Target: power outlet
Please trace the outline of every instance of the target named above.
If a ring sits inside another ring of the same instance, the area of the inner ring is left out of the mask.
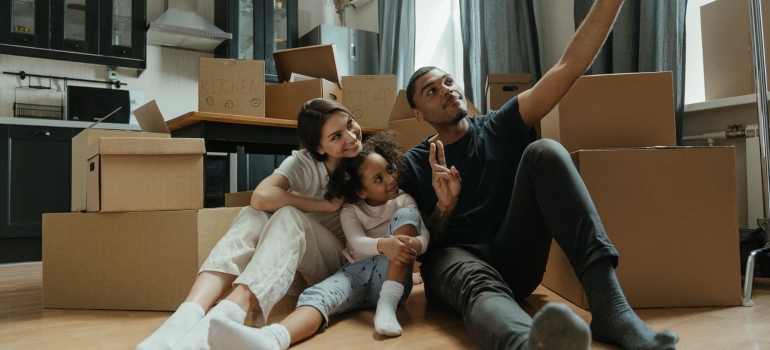
[[[116,68],[111,67],[108,71],[108,78],[111,82],[115,82],[119,80],[119,75],[116,69]]]

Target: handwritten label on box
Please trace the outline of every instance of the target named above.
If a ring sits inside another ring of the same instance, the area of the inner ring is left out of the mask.
[[[391,111],[394,105],[397,92],[396,87],[396,79],[395,75],[371,75],[369,76],[348,76],[342,77],[342,82],[343,96],[342,101],[343,105],[349,109],[361,126],[386,129],[387,127]]]
[[[256,60],[244,60],[205,58],[199,58],[198,111],[260,117],[265,117],[264,61]]]

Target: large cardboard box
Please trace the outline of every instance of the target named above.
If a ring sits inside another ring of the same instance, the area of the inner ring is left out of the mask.
[[[541,137],[557,140],[570,152],[585,149],[643,147],[654,146],[676,146],[675,118],[673,98],[672,72],[660,72],[656,73],[637,73],[582,76],[558,104],[541,122]]]
[[[112,213],[68,213],[42,214],[43,304],[43,308],[57,308],[173,311],[184,301],[196,277],[199,268],[213,247],[224,234],[241,208],[218,208],[201,210]]]
[[[104,137],[93,143],[88,150],[89,160],[80,166],[87,167],[86,190],[86,207],[89,212],[106,212],[203,209],[203,185],[204,177],[203,156],[205,152],[204,140],[199,138],[134,138]]]
[[[325,44],[277,51],[273,53],[278,78],[281,83],[267,86],[266,95],[268,102],[266,108],[267,116],[271,118],[296,120],[301,107],[309,100],[321,97],[335,100],[348,108],[362,127],[383,129],[387,127],[389,112],[394,104],[396,95],[396,76],[392,75],[339,76],[337,65],[335,44]],[[299,80],[291,81],[292,76],[301,76]]]
[[[416,145],[429,136],[436,134],[435,130],[429,123],[417,121],[412,114],[412,109],[408,102],[406,95],[406,91],[402,89],[398,93],[392,110],[391,111],[387,129],[399,132],[399,141],[404,148],[408,150]],[[473,105],[471,101],[467,100],[468,117],[482,115],[480,111]]]
[[[620,254],[617,277],[629,303],[633,308],[672,307],[734,306],[741,304],[741,283],[739,253],[737,238],[738,228],[734,148],[730,147],[656,148],[585,150],[572,153],[573,159],[583,179],[611,241]],[[542,284],[582,308],[589,306],[577,277],[562,250],[554,242]]]
[[[199,58],[198,111],[258,117],[265,117],[265,83],[264,78],[265,62],[260,60],[246,60],[211,58]]]
[[[485,90],[487,110],[498,110],[508,101],[515,96],[532,87],[532,79],[531,74],[489,74],[486,81]]]
[[[88,172],[85,164],[90,156],[87,153],[88,148],[101,137],[119,137],[170,138],[170,132],[160,111],[154,99],[134,111],[137,121],[141,128],[142,132],[132,131],[98,129],[94,128],[95,124],[93,124],[73,137],[71,147],[71,155],[72,159],[71,172],[71,211],[86,211],[86,177]]]
[[[709,100],[753,94],[755,93],[754,70],[750,21],[749,1],[743,0],[716,0],[700,7],[705,96]],[[763,10],[762,17],[764,28],[765,49],[770,43],[770,1],[762,0],[761,5]],[[769,62],[766,54],[765,61],[766,68]]]

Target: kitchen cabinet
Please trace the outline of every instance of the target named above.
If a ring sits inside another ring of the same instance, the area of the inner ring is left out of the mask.
[[[216,53],[216,57],[229,58],[264,60],[266,73],[265,80],[269,82],[278,82],[277,75],[272,53],[277,50],[297,47],[298,41],[298,9],[297,0],[224,0],[216,2],[215,13],[215,25],[233,35],[233,39],[220,47]]]
[[[80,129],[39,126],[0,125],[0,161],[3,165],[0,172],[0,220],[0,263],[4,263],[41,260],[42,213],[70,212],[71,196],[71,139]]]
[[[238,177],[237,192],[254,190],[261,181],[272,174],[277,167],[289,156],[285,155],[258,154],[237,154],[237,161]]]
[[[4,54],[80,62],[119,67],[136,68],[142,70],[146,67],[146,0],[111,0],[107,1],[89,0],[0,0],[0,23],[9,23],[0,27],[0,54]]]
[[[236,188],[237,192],[254,190],[261,181],[272,174],[275,170],[288,155],[256,154],[242,153],[241,149],[235,156],[237,181]],[[219,154],[211,152],[206,156],[205,167],[204,202],[204,207],[209,208],[221,207],[225,205],[225,193],[231,193],[230,178],[230,163],[231,159],[228,153]]]

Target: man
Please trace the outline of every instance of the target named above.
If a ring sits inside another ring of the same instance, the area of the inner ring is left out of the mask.
[[[614,273],[618,255],[609,241],[589,195],[566,150],[554,140],[532,141],[531,128],[552,109],[590,65],[609,32],[623,0],[598,0],[568,45],[560,61],[532,88],[513,98],[499,110],[480,117],[467,118],[465,97],[450,75],[434,67],[420,68],[412,77],[407,88],[407,96],[416,119],[431,124],[438,133],[407,152],[406,159],[415,176],[401,187],[416,199],[431,233],[432,241],[421,268],[427,298],[430,303],[460,314],[476,342],[484,349],[569,348],[591,346],[583,341],[580,328],[586,324],[567,308],[548,306],[532,320],[516,303],[531,294],[542,280],[552,237],[564,250],[585,290],[592,312],[590,331],[595,340],[617,344],[627,349],[673,349],[679,337],[672,331],[657,333],[644,324],[627,304]]]

